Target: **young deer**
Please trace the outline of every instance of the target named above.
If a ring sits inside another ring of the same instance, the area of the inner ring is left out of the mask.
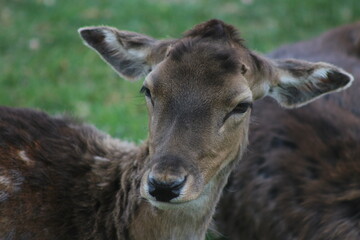
[[[145,96],[149,114],[149,138],[140,147],[114,139],[89,126],[66,119],[50,117],[43,113],[31,110],[0,108],[0,239],[154,239],[159,240],[178,239],[203,239],[222,190],[233,167],[238,161],[246,148],[249,122],[252,102],[267,95],[272,97],[285,107],[295,107],[303,105],[324,94],[346,88],[351,84],[352,76],[343,70],[327,63],[315,63],[293,60],[270,60],[247,49],[234,28],[218,20],[211,20],[193,28],[180,39],[168,40],[157,40],[141,34],[119,30],[109,27],[88,27],[78,30],[87,45],[93,49],[125,79],[135,79],[146,76],[142,89]]]
[[[360,22],[332,30],[312,40],[282,47],[269,55],[272,58],[297,58],[315,61],[327,61],[342,67],[353,74],[357,80],[347,91],[327,96],[303,108],[290,111],[285,111],[272,102],[265,99],[257,103],[254,108],[250,140],[249,150],[230,178],[229,184],[219,205],[217,220],[221,232],[230,239],[249,240],[360,240],[360,100]]]

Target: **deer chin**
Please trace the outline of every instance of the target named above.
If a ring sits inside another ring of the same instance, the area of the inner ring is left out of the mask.
[[[206,202],[207,202],[208,198],[206,195],[200,195],[198,198],[190,200],[184,201],[179,201],[173,200],[170,202],[163,202],[155,200],[149,199],[148,200],[151,205],[159,209],[164,210],[176,210],[187,209],[185,210],[191,209],[194,211],[198,210],[203,207]]]

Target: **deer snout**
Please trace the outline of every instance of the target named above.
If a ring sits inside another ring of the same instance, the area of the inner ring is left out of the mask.
[[[155,155],[152,159],[147,170],[142,177],[140,191],[141,196],[146,199],[153,205],[160,208],[172,205],[175,207],[187,202],[189,202],[198,198],[204,188],[203,178],[199,168],[189,157],[182,157],[174,155],[164,155],[159,157]]]
[[[150,195],[154,197],[157,201],[165,202],[169,202],[180,195],[182,189],[186,182],[186,176],[174,176],[166,178],[160,177],[162,176],[157,176],[150,173],[148,179],[148,190]]]
[[[180,203],[191,200],[195,184],[196,186],[194,179],[199,179],[194,176],[198,173],[193,170],[196,168],[188,158],[176,156],[177,155],[165,155],[161,156],[154,156],[151,161],[148,171],[144,173],[141,183],[142,187],[140,189],[141,196],[149,200],[153,203],[157,202],[174,203]],[[195,186],[195,190],[199,189]]]

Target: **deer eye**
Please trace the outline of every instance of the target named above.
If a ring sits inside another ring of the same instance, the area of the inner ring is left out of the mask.
[[[252,103],[250,102],[241,102],[243,103],[239,103],[230,113],[231,114],[240,114],[244,113],[249,109],[247,108],[252,107]]]
[[[250,102],[244,102],[240,103],[230,112],[225,116],[224,121],[224,122],[231,116],[235,114],[242,114],[246,112],[249,108],[252,108],[252,103]]]
[[[149,89],[147,87],[143,86],[142,85],[142,89],[141,87],[140,93],[144,94],[145,96],[151,99],[151,93]]]
[[[143,86],[140,91],[140,93],[144,94],[146,97],[146,98],[150,100],[152,105],[154,105],[154,101],[153,101],[150,89],[144,86]]]

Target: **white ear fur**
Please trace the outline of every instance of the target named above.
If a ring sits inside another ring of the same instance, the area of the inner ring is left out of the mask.
[[[285,60],[279,61],[276,69],[278,78],[273,86],[269,86],[269,89],[267,95],[272,97],[278,101],[280,105],[289,108],[300,107],[326,94],[343,90],[350,86],[353,80],[353,76],[345,71],[333,65],[321,62],[317,63],[311,63],[292,59],[290,60]]]
[[[121,31],[111,27],[102,26],[100,27],[85,27],[78,30],[86,45],[98,53],[105,62],[106,62],[122,77],[129,80],[135,80],[147,75],[151,68],[150,64],[148,64],[146,59],[149,54],[155,40],[147,36],[133,32]]]
[[[105,39],[104,39],[108,46],[115,51],[117,50],[122,52],[126,51],[124,47],[120,44],[118,38],[117,40],[116,34],[112,31],[106,30],[106,28],[103,32],[105,36]],[[135,59],[145,59],[148,53],[149,52],[143,49],[144,48],[139,49],[135,49],[129,48],[128,50],[127,48],[127,53]]]

